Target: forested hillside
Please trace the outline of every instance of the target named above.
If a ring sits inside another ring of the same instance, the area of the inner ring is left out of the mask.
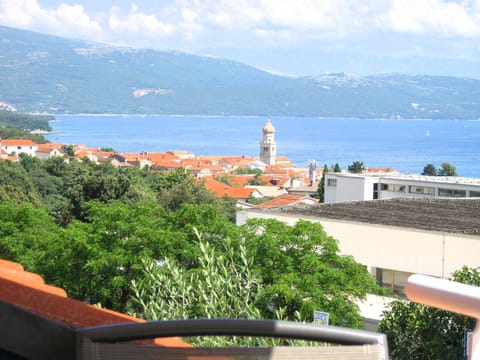
[[[61,38],[0,26],[0,101],[21,111],[53,113],[103,113],[148,114],[294,116],[372,118],[391,118],[480,119],[480,80],[449,77],[391,74],[363,77],[340,73],[300,77],[279,76],[235,61],[172,51],[159,51],[151,49],[135,49]]]
[[[49,124],[49,120],[54,120],[53,116],[39,115],[33,115],[21,113],[10,111],[0,110],[0,127],[9,126],[14,127],[28,131],[37,130],[35,129],[41,130],[48,131],[52,130]]]
[[[22,155],[20,162],[0,161],[0,257],[22,263],[27,270],[41,274],[47,282],[65,288],[70,296],[87,302],[149,318],[196,317],[225,317],[237,312],[240,317],[303,319],[312,320],[313,310],[329,311],[332,325],[361,326],[361,319],[353,299],[379,290],[365,268],[349,257],[339,255],[338,243],[326,234],[320,225],[303,221],[292,227],[276,221],[255,221],[238,228],[233,222],[235,215],[235,200],[228,198],[217,198],[192,176],[183,172],[165,173],[144,169],[117,169],[107,164],[98,165],[88,161],[65,163],[62,157],[46,161]]]

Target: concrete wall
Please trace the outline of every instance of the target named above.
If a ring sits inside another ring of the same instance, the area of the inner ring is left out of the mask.
[[[451,273],[465,265],[471,267],[480,267],[480,236],[471,236],[385,226],[310,217],[302,217],[303,219],[321,223],[328,235],[338,240],[341,253],[354,256],[355,260],[367,266],[370,270],[375,267],[413,273],[417,273],[441,277],[449,277]],[[242,224],[249,218],[273,218],[294,225],[300,217],[287,214],[260,212],[256,210],[240,211],[237,216],[237,224]]]
[[[378,178],[373,178],[362,176],[357,176],[353,175],[343,176],[340,174],[328,174],[327,172],[325,179],[325,203],[336,202],[363,201],[364,200],[373,200],[373,183],[378,182]],[[328,186],[329,179],[336,180],[336,186]]]

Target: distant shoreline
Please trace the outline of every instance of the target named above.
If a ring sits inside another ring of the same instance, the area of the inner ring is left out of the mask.
[[[120,114],[107,113],[101,114],[89,113],[67,114],[57,114],[53,113],[51,114],[46,114],[54,117],[58,116],[71,117],[79,116],[88,117],[138,117],[142,118],[149,117],[164,117],[183,118],[188,117],[211,118],[235,118],[237,117],[242,118],[265,119],[269,118],[274,119],[283,118],[285,119],[306,118],[322,120],[367,120],[390,121],[439,121],[452,120],[475,121],[480,121],[480,118],[465,119],[451,118],[434,118],[408,118],[386,117],[373,117],[369,118],[361,117],[343,117],[321,116],[274,116],[252,115],[223,115],[219,114],[217,115],[173,114]],[[61,120],[54,119],[49,121],[53,123],[57,122],[61,122]]]
[[[31,131],[30,130],[30,134],[50,135],[57,134],[62,134],[62,132],[58,131],[52,131],[36,129]]]

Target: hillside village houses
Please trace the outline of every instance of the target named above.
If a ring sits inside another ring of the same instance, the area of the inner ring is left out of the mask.
[[[112,151],[104,151],[84,145],[72,145],[73,156],[67,155],[67,144],[37,144],[30,140],[10,139],[0,139],[0,159],[18,160],[19,154],[24,154],[44,160],[54,157],[62,157],[67,161],[81,161],[85,159],[97,163],[109,163],[116,167],[130,167],[135,166],[141,168],[148,167],[163,171],[175,171],[182,169],[190,173],[205,184],[208,189],[219,196],[230,196],[237,199],[238,203],[241,207],[251,207],[247,200],[251,198],[273,198],[287,193],[291,189],[299,189],[309,185],[308,174],[308,169],[297,168],[289,159],[283,156],[277,156],[277,145],[275,141],[275,129],[269,119],[262,129],[262,138],[260,144],[259,157],[239,156],[212,156],[204,155],[196,157],[192,152],[181,150],[172,150],[162,153],[147,152],[135,153],[119,153]],[[283,204],[303,202],[308,203],[316,202],[308,195],[315,193],[317,189],[317,184],[311,184],[306,193],[301,193],[294,197],[283,198]],[[259,169],[264,173],[256,178],[254,174],[235,174],[238,168],[245,169]]]

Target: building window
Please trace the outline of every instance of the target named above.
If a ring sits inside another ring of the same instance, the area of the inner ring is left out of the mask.
[[[428,195],[435,195],[435,188],[433,187],[428,187],[411,185],[409,187],[409,193],[415,194]]]
[[[480,191],[470,191],[470,197],[480,197]]]
[[[382,191],[397,192],[405,192],[405,185],[395,184],[381,184],[381,189]]]
[[[381,286],[387,288],[391,290],[393,294],[397,295],[402,298],[405,298],[405,287],[408,278],[412,273],[387,269],[380,268],[376,268],[376,275],[377,283]]]
[[[443,188],[439,188],[439,196],[450,197],[466,197],[466,190],[447,189]]]
[[[337,180],[335,179],[328,179],[327,181],[327,185],[329,186],[336,187],[337,183]]]
[[[17,150],[21,150],[21,146],[17,146]]]

